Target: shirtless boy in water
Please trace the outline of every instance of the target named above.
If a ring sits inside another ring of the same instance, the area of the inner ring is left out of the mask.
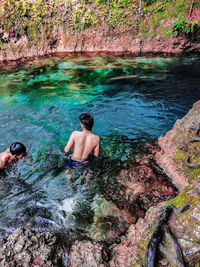
[[[100,150],[100,140],[99,136],[95,135],[92,133],[92,129],[94,122],[93,118],[90,114],[86,113],[84,113],[79,116],[80,123],[82,130],[82,131],[73,131],[64,149],[65,152],[69,152],[73,145],[74,145],[74,149],[71,157],[69,157],[68,165],[65,174],[68,174],[70,168],[76,167],[80,167],[85,166],[88,162],[88,158],[91,153],[95,154],[93,155],[97,157],[98,157]]]
[[[12,144],[11,144],[10,148],[9,148],[5,151],[1,153],[0,154],[0,169],[3,168],[5,168],[15,161],[15,160],[20,159],[26,155],[26,148],[22,143],[16,142]]]

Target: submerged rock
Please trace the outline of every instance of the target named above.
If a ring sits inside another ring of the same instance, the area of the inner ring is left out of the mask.
[[[136,222],[138,218],[144,218],[146,211],[152,206],[156,205],[160,202],[170,199],[177,195],[178,191],[171,181],[157,165],[155,161],[155,154],[160,151],[156,144],[147,144],[144,148],[142,155],[134,158],[130,164],[130,167],[121,171],[117,177],[117,181],[118,185],[113,190],[108,185],[105,191],[105,195],[106,199],[111,200],[118,206],[121,211],[125,209],[134,217]]]

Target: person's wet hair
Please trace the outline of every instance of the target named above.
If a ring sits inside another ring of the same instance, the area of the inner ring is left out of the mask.
[[[10,152],[12,155],[16,155],[18,156],[22,154],[26,154],[26,148],[23,144],[19,142],[14,142],[16,143],[11,144],[10,148]]]
[[[82,113],[79,117],[80,122],[83,124],[86,129],[87,130],[91,130],[93,126],[94,122],[93,117],[88,113]]]

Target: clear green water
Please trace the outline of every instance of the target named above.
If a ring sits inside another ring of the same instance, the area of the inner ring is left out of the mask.
[[[53,57],[15,66],[2,66],[0,70],[0,151],[5,150],[13,141],[20,141],[27,146],[30,157],[20,160],[17,164],[7,171],[7,176],[0,179],[0,222],[1,236],[7,234],[18,226],[29,226],[38,230],[89,229],[92,218],[91,206],[96,194],[103,194],[103,189],[109,181],[113,182],[118,171],[126,166],[127,159],[138,153],[142,144],[155,139],[170,129],[178,118],[182,118],[191,107],[194,102],[200,99],[200,59],[196,56],[185,58],[152,58],[125,56],[66,56],[61,58]],[[80,129],[78,118],[81,112],[89,112],[94,116],[95,122],[93,131],[101,137],[101,154],[97,162],[91,181],[87,183],[84,174],[77,173],[77,178],[70,187],[67,182],[66,178],[62,177],[67,158],[63,151],[65,145],[72,131]]]

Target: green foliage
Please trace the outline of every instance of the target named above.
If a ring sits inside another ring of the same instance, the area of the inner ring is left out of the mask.
[[[185,19],[189,11],[190,5],[191,4],[184,0],[179,0],[174,3],[172,3],[172,8],[173,12],[172,15],[174,18]]]
[[[98,6],[106,6],[108,2],[106,1],[108,0],[96,0],[95,4]]]
[[[144,0],[145,4],[147,5],[151,5],[153,3],[158,2],[158,0]]]
[[[173,24],[173,31],[175,36],[179,35],[177,34],[183,33],[187,35],[192,33],[199,27],[198,25],[198,21],[189,21],[183,20],[179,20]]]
[[[39,45],[38,41],[40,41],[44,38],[50,36],[53,27],[61,24],[66,22],[66,15],[69,13],[71,5],[71,1],[60,0],[58,1],[51,0],[47,1],[40,0],[36,1],[20,0],[6,0],[1,4],[0,13],[0,27],[2,31],[10,31],[15,32],[19,35],[26,34],[30,45],[36,43]],[[44,28],[46,36],[42,36],[42,28]]]
[[[73,29],[78,29],[83,30],[91,26],[97,27],[96,26],[98,25],[98,21],[94,13],[85,5],[81,6],[78,6],[75,10],[73,14],[73,20],[72,18],[73,24]]]
[[[124,10],[123,10],[119,8],[114,8],[116,9],[111,9],[110,13],[109,14],[108,21],[109,19],[110,25],[114,28],[115,28],[120,25],[122,26],[122,24],[126,24],[125,15]]]
[[[72,33],[76,31],[83,31],[90,27],[96,28],[99,24],[105,24],[119,32],[123,32],[131,30],[137,33],[141,32],[141,37],[145,38],[149,36],[153,37],[159,33],[165,38],[169,33],[176,36],[182,32],[188,35],[196,30],[199,24],[196,22],[188,22],[185,20],[190,8],[191,1],[178,0],[174,1],[166,0],[143,0],[140,16],[138,15],[139,7],[139,1],[133,0],[78,0],[72,4],[72,0],[39,0],[35,1],[25,0],[2,0],[0,7],[0,46],[10,41],[10,35],[20,38],[24,34],[27,36],[30,46],[35,44],[42,46],[45,39],[51,39],[53,28],[60,26]],[[161,23],[164,19],[178,18],[178,22],[175,22],[172,29],[167,24]],[[4,38],[1,36],[7,36]]]
[[[84,29],[87,28],[91,26],[95,26],[95,28],[98,24],[98,21],[95,15],[92,11],[88,9],[83,18],[81,22],[82,26],[83,24],[82,28]]]

